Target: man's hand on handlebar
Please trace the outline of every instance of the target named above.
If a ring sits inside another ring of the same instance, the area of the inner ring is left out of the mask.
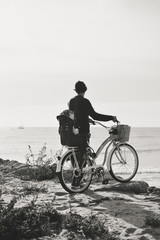
[[[89,123],[95,125],[96,124],[95,121],[89,118]]]
[[[119,121],[118,121],[116,116],[113,116],[113,120],[111,121],[119,123]]]

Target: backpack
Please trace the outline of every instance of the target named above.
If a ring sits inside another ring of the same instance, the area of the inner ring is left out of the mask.
[[[71,138],[73,134],[73,129],[74,123],[73,118],[72,120],[69,116],[65,115],[60,115],[56,117],[59,122],[59,131],[58,129],[60,136],[60,140],[61,144],[65,146],[65,145],[70,146],[71,144]]]

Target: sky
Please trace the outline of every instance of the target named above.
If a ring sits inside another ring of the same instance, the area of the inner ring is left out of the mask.
[[[25,125],[37,127],[42,126],[50,127],[59,125],[55,117],[66,108],[70,99],[75,96],[74,85],[79,80],[84,81],[88,88],[85,97],[89,99],[97,112],[116,116],[121,122],[132,126],[147,127],[160,127],[160,45],[160,0],[154,0],[34,0],[0,0],[0,7],[0,109],[1,113],[0,122],[0,127]]]

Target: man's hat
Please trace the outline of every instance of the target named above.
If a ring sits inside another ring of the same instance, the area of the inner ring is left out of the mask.
[[[75,91],[78,93],[84,93],[87,89],[86,85],[83,83],[85,82],[79,81],[75,84]]]

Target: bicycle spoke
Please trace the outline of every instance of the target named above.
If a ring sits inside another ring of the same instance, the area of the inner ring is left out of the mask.
[[[137,171],[138,167],[138,157],[134,149],[128,144],[120,144],[119,146],[114,148],[112,151],[109,161],[110,161],[110,169],[112,177],[119,181],[125,182],[130,180],[133,178]]]
[[[62,162],[61,169],[61,170],[59,173],[59,178],[61,183],[65,190],[71,193],[75,192],[79,193],[85,191],[89,186],[92,180],[92,168],[89,167],[92,165],[92,164],[90,160],[88,159],[85,167],[85,171],[81,170],[78,166],[77,168],[77,164],[72,154],[72,152],[71,152],[66,155]],[[72,186],[77,186],[77,187],[72,188],[74,187]],[[78,185],[77,184],[78,182]]]

